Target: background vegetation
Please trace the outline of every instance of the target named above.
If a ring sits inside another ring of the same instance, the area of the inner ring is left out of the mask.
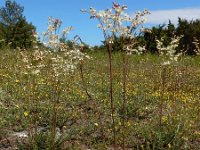
[[[200,27],[199,20],[191,21],[187,21],[179,18],[179,22],[178,26],[173,25],[169,20],[169,25],[162,25],[155,27],[135,37],[136,42],[135,47],[142,46],[146,46],[146,51],[141,55],[124,55],[127,53],[121,53],[123,47],[120,41],[129,42],[129,39],[122,39],[122,37],[116,37],[110,43],[105,39],[100,46],[90,47],[86,44],[77,36],[72,40],[68,40],[64,36],[60,38],[55,33],[61,24],[60,20],[51,18],[52,27],[46,33],[47,40],[51,45],[47,46],[38,42],[36,37],[35,28],[31,23],[28,23],[23,15],[23,7],[18,5],[15,1],[7,0],[5,5],[0,10],[0,124],[0,149],[40,150],[45,149],[53,150],[76,149],[132,149],[145,150],[184,149],[188,150],[192,149],[196,150],[200,149],[200,66],[200,60],[199,56],[191,56],[199,54]],[[181,36],[179,44],[172,56],[161,55],[157,40],[162,40],[165,47],[170,46],[173,41],[172,37]],[[172,60],[180,51],[183,55],[179,56],[177,61]],[[110,78],[112,74],[112,93],[110,86]],[[59,46],[54,43],[55,39],[59,39]],[[109,100],[111,92],[113,101]],[[64,31],[67,32],[72,28],[68,28]],[[115,139],[112,137],[115,132]],[[114,3],[114,7],[119,7]],[[57,51],[52,51],[54,47]],[[108,67],[112,65],[112,70]],[[108,56],[107,51],[111,54]]]
[[[0,10],[0,39],[1,37],[0,47],[2,47],[4,42],[4,45],[8,45],[13,48],[18,48],[16,47],[28,49],[26,48],[31,48],[33,44],[32,43],[34,39],[33,33],[35,32],[35,28],[32,24],[27,22],[25,16],[23,16],[23,14],[24,8],[18,4],[14,1],[7,0],[5,3],[5,6],[1,7]]]

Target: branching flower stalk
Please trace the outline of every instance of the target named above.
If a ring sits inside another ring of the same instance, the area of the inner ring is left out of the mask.
[[[120,38],[120,47],[122,51],[123,67],[123,77],[122,106],[123,113],[122,118],[122,148],[125,149],[125,120],[126,116],[125,112],[127,108],[126,107],[126,103],[127,103],[126,99],[127,67],[128,63],[127,54],[128,54],[132,51],[135,44],[135,41],[134,41],[137,30],[139,26],[145,22],[144,15],[148,14],[149,13],[146,9],[142,12],[137,12],[135,17],[133,18],[128,15],[125,11],[128,7],[126,5],[122,5],[122,6],[113,2],[113,4],[112,9],[105,9],[107,10],[97,12],[94,8],[91,7],[89,11],[85,10],[82,10],[82,12],[87,12],[90,14],[90,18],[94,18],[98,20],[99,24],[97,25],[102,31],[104,36],[105,42],[106,47],[108,52],[109,66],[109,78],[110,92],[111,116],[112,121],[113,141],[114,149],[117,149],[115,119],[115,109],[113,95],[113,77],[112,58],[112,54],[114,42],[116,38]]]
[[[80,47],[75,47],[75,46],[71,49],[63,42],[60,41],[61,37],[65,39],[65,37],[72,28],[72,27],[65,28],[62,32],[62,34],[59,34],[60,27],[62,23],[63,22],[58,19],[56,19],[51,17],[50,19],[49,17],[49,25],[47,31],[43,33],[43,43],[46,47],[46,49],[41,50],[36,48],[31,54],[32,55],[28,55],[26,51],[23,51],[20,53],[22,58],[23,63],[25,70],[24,74],[35,77],[41,74],[41,71],[46,71],[51,70],[51,72],[46,72],[51,74],[50,75],[49,77],[47,75],[47,79],[49,78],[52,88],[52,91],[50,96],[51,111],[52,109],[51,116],[51,136],[49,146],[52,150],[56,149],[55,145],[56,135],[57,116],[57,112],[60,96],[59,89],[61,82],[62,77],[63,75],[67,75],[73,73],[81,61],[88,57],[87,55],[81,52]],[[33,96],[29,99],[33,100],[34,104],[37,104],[37,99]],[[34,94],[35,86],[35,81],[32,85],[32,91]],[[37,131],[37,124],[35,124],[35,134]],[[37,109],[37,105],[33,105],[36,107]],[[34,119],[37,121],[37,118]]]
[[[164,41],[163,37],[161,40],[156,40],[157,44],[157,49],[159,50],[159,54],[160,56],[164,56],[168,59],[161,64],[164,65],[168,65],[173,64],[177,62],[178,62],[178,61],[183,54],[183,52],[181,52],[177,53],[177,48],[179,44],[180,40],[183,37],[181,36],[179,37],[175,37],[171,38],[171,42],[166,46],[165,47],[163,43]]]
[[[67,74],[74,72],[74,71],[82,60],[86,58],[88,58],[88,56],[81,52],[81,51],[80,47],[75,46],[74,45],[72,49],[69,49],[67,45],[63,42],[60,41],[61,38],[65,40],[68,33],[68,32],[72,30],[72,27],[68,27],[63,30],[61,35],[59,33],[60,27],[62,23],[62,21],[51,17],[50,19],[49,17],[49,26],[47,32],[42,33],[44,36],[43,41],[45,45],[49,48],[51,52],[49,53],[52,55],[51,59],[53,72],[54,76],[54,82],[53,89],[54,93],[52,99],[52,111],[53,109],[52,116],[52,121],[51,150],[55,149],[55,138],[56,134],[57,114],[57,106],[59,102],[59,95],[58,90],[60,82],[60,76],[62,76],[63,72]],[[76,43],[71,42],[74,44]]]
[[[84,77],[83,68],[83,60],[81,60],[79,64],[79,69],[80,75],[82,82],[83,88],[85,92],[89,99],[93,99],[91,95],[88,91],[87,85]],[[74,49],[76,49],[77,46],[79,48],[81,52],[84,52],[84,48],[85,46],[82,41],[80,37],[77,35],[73,38],[75,39],[72,41]],[[89,59],[89,56],[86,57]]]
[[[179,37],[173,37],[171,40],[171,41],[168,46],[164,46],[163,41],[164,43],[164,39],[158,40],[156,40],[157,44],[157,48],[159,51],[159,55],[162,56],[166,57],[164,61],[161,64],[160,81],[161,81],[160,88],[160,97],[159,114],[159,120],[160,132],[162,128],[162,125],[163,112],[164,102],[164,97],[166,82],[166,78],[167,70],[168,66],[171,66],[177,63],[180,59],[180,58],[183,54],[183,52],[177,53],[177,48],[179,44],[180,40],[183,37],[181,36]],[[175,87],[175,91],[176,93],[176,89]]]

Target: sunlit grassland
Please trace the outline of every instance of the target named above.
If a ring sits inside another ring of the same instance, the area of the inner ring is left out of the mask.
[[[47,146],[51,136],[50,131],[53,121],[59,129],[61,134],[57,139],[63,141],[59,144],[63,147],[82,149],[90,148],[97,149],[106,149],[112,146],[112,138],[111,115],[109,96],[108,63],[108,58],[107,53],[99,52],[90,52],[91,59],[85,61],[71,74],[61,74],[56,81],[51,67],[48,66],[48,62],[43,62],[47,66],[38,74],[32,74],[26,73],[18,51],[8,50],[0,50],[0,139],[9,138],[12,132],[27,131],[31,134],[43,126],[48,131],[44,133],[49,136],[36,136],[42,133],[34,134],[39,142],[33,143],[36,145],[43,140]],[[143,56],[129,55],[127,94],[127,103],[125,131],[127,148],[134,149],[199,149],[200,135],[200,60],[199,56],[193,57],[185,56],[175,65],[161,66],[163,59],[155,55],[141,55]],[[122,65],[120,53],[113,53],[113,77],[115,112],[117,139],[117,145],[120,146],[122,133],[121,127],[122,105]],[[53,111],[56,118],[52,119]]]

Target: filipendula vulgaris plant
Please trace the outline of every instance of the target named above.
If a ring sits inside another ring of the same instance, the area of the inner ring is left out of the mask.
[[[171,41],[166,47],[164,44],[164,40],[162,37],[161,40],[156,39],[157,44],[157,48],[160,56],[162,57],[160,75],[160,92],[159,113],[159,126],[160,138],[162,138],[162,128],[163,124],[162,122],[163,118],[164,104],[165,106],[164,94],[166,91],[167,82],[166,80],[167,76],[170,72],[169,71],[170,68],[174,68],[175,66],[174,74],[175,72],[175,80],[178,84],[178,77],[180,73],[180,72],[176,71],[178,70],[177,67],[179,61],[183,55],[184,53],[183,51],[177,52],[177,49],[179,45],[180,40],[182,37],[183,36],[179,36],[177,37],[173,37],[172,36]],[[159,142],[162,143],[162,139],[159,139]],[[176,93],[176,87],[175,90],[172,92]]]
[[[60,34],[60,29],[62,24],[61,20],[51,17],[49,17],[48,27],[46,32],[43,33],[43,38],[42,42],[45,47],[44,49],[38,49],[37,45],[30,56],[25,50],[21,52],[22,61],[24,62],[25,69],[24,73],[34,76],[38,76],[41,74],[46,74],[47,85],[50,84],[52,88],[51,89],[49,97],[51,108],[51,129],[49,143],[48,147],[53,150],[56,149],[56,137],[57,111],[60,97],[60,93],[63,76],[71,74],[75,71],[78,66],[85,59],[90,57],[81,51],[84,45],[78,43],[74,40],[72,41],[73,45],[71,49],[63,42],[61,42],[60,38],[66,39],[67,34],[74,28],[68,27],[62,30]],[[37,84],[34,81],[32,85]],[[37,130],[33,133],[36,133],[38,129],[34,129]],[[35,97],[33,93],[32,98]],[[37,34],[34,35],[37,36]]]
[[[134,48],[134,47],[136,43],[135,39],[135,35],[137,34],[138,29],[145,21],[144,16],[149,13],[146,9],[142,12],[137,12],[134,17],[129,16],[125,11],[127,10],[127,6],[123,5],[117,4],[113,2],[113,5],[111,9],[109,9],[98,11],[91,7],[90,8],[89,10],[81,9],[83,10],[80,11],[89,13],[91,19],[97,19],[99,23],[97,27],[101,29],[103,33],[105,41],[105,45],[107,49],[108,53],[109,65],[109,96],[111,108],[112,131],[113,133],[113,143],[114,149],[117,149],[115,117],[116,115],[113,96],[113,78],[112,59],[112,55],[113,47],[116,38],[120,38],[120,47],[122,56],[123,64],[122,72],[123,76],[122,83],[123,83],[122,98],[122,115],[121,119],[122,129],[122,148],[125,149],[125,136],[124,131],[125,133],[126,107],[127,100],[126,95],[126,91],[128,63],[127,54],[129,54],[136,51],[137,52]]]
[[[46,40],[46,46],[50,48],[49,49],[53,51],[52,54],[53,52],[54,57],[51,58],[52,63],[52,67],[54,72],[55,78],[54,76],[55,82],[53,83],[56,83],[54,87],[55,87],[55,94],[52,95],[54,95],[58,95],[57,98],[54,96],[53,101],[53,105],[52,126],[52,133],[51,138],[53,139],[49,142],[52,142],[51,146],[53,150],[55,147],[56,128],[57,112],[57,103],[59,102],[59,94],[58,90],[60,81],[59,80],[61,75],[62,77],[63,73],[65,73],[69,74],[74,72],[77,67],[85,58],[89,58],[90,57],[81,52],[82,48],[82,44],[83,43],[79,44],[74,40],[72,41],[73,45],[72,49],[68,48],[68,47],[64,42],[60,42],[60,38],[66,39],[66,34],[67,36],[68,32],[72,30],[72,27],[68,27],[63,30],[61,35],[59,33],[60,27],[62,23],[61,20],[55,19],[51,17],[50,19],[49,17],[49,26],[47,32],[44,33],[44,43]]]

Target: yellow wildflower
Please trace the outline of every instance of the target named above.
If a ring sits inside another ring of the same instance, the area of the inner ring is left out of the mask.
[[[25,118],[26,117],[30,114],[26,111],[24,113]]]
[[[18,83],[21,81],[17,79],[16,78],[15,82]]]

